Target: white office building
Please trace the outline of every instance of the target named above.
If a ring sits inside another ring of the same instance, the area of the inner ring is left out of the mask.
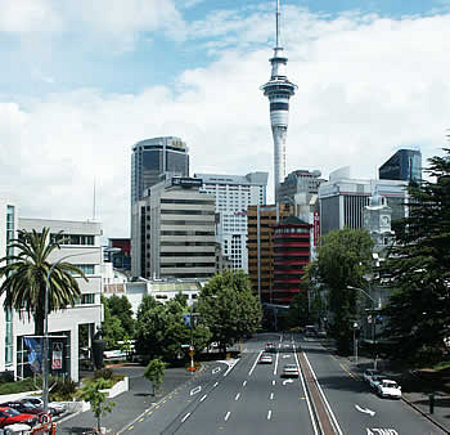
[[[17,212],[14,204],[0,200],[0,224],[1,228],[0,241],[0,253],[3,257],[8,251],[7,243],[17,236],[17,229],[42,231],[43,227],[49,227],[52,235],[62,231],[65,238],[67,238],[59,251],[53,253],[50,257],[50,261],[54,262],[66,256],[68,261],[82,269],[89,280],[79,280],[80,289],[82,294],[75,306],[51,313],[49,317],[49,332],[52,337],[50,341],[50,360],[55,349],[62,351],[61,369],[51,363],[50,368],[53,374],[67,374],[77,382],[79,378],[79,361],[82,357],[80,350],[81,346],[90,347],[95,330],[101,325],[103,314],[100,297],[102,292],[102,278],[101,274],[102,256],[102,250],[100,245],[101,225],[95,222],[84,222],[38,219],[17,219]],[[31,374],[28,358],[28,352],[23,339],[34,334],[34,321],[25,316],[21,319],[16,312],[5,314],[1,300],[0,328],[0,371],[12,370],[17,379]]]
[[[202,180],[202,187],[200,191],[215,196],[216,200],[217,227],[216,232],[216,240],[221,246],[223,256],[231,261],[233,270],[241,269],[248,273],[247,228],[247,208],[251,205],[266,205],[267,172],[255,172],[243,176],[237,175],[197,174],[193,176]]]

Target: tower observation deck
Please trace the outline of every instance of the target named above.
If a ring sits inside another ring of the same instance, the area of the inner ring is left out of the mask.
[[[294,95],[297,88],[295,84],[289,81],[286,74],[287,58],[283,53],[283,49],[280,45],[280,0],[276,1],[276,38],[274,50],[274,54],[270,61],[272,67],[270,80],[260,88],[269,99],[271,126],[274,144],[274,175],[275,201],[278,201],[278,191],[281,183],[286,175],[286,137],[288,125],[289,105],[289,98]]]

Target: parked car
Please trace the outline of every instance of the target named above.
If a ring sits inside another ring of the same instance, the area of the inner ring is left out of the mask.
[[[281,375],[281,377],[287,377],[285,378],[292,377],[299,377],[299,370],[296,364],[286,364],[283,369]]]
[[[58,416],[64,413],[66,410],[63,405],[57,402],[49,402],[48,407],[49,411],[52,416]],[[42,399],[38,397],[26,397],[22,399],[36,406],[43,409],[44,408],[44,404]]]
[[[10,425],[20,423],[26,424],[30,426],[36,425],[38,421],[38,417],[36,415],[30,414],[21,413],[9,407],[0,406],[0,429]]]
[[[27,401],[23,399],[18,400],[14,401],[9,401],[1,404],[0,406],[4,406],[9,407],[14,409],[20,413],[31,414],[36,415],[40,415],[44,413],[44,409],[36,406]]]
[[[366,369],[363,376],[364,381],[368,382],[369,384],[373,376],[377,375],[381,375],[381,374],[378,370],[374,369]]]
[[[259,364],[272,364],[273,360],[273,357],[271,355],[265,354],[263,353],[259,359]]]
[[[378,385],[385,379],[386,379],[386,377],[381,375],[374,375],[370,378],[369,383],[370,387],[374,389],[375,390],[377,390]]]
[[[400,399],[402,395],[401,392],[401,387],[395,381],[387,379],[385,379],[380,383],[378,384],[377,389],[377,393],[382,397],[388,397],[398,399]]]

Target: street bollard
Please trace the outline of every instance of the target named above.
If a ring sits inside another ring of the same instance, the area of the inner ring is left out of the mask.
[[[434,393],[430,393],[429,396],[429,413],[432,414],[434,413],[435,398],[435,394]]]

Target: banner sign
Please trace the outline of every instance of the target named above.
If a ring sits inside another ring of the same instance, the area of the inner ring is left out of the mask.
[[[26,347],[28,351],[28,360],[30,367],[33,372],[38,374],[42,373],[42,339],[37,339],[30,337],[24,337],[23,340]]]
[[[320,236],[320,214],[317,210],[315,213],[314,211],[314,246],[317,246]]]
[[[52,344],[52,348],[51,369],[53,370],[62,370],[63,360],[63,343],[61,342],[55,342],[53,343]]]

